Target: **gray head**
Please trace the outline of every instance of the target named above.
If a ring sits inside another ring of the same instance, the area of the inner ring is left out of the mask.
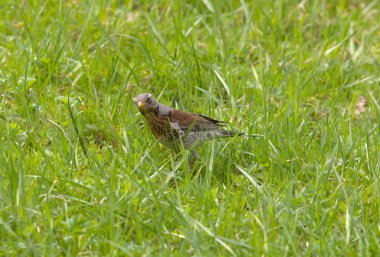
[[[142,114],[151,113],[157,114],[159,110],[159,105],[158,103],[151,94],[147,93],[142,93],[133,98],[133,101],[136,103],[139,110]]]

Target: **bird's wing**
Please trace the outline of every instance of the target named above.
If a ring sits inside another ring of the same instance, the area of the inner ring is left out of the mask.
[[[190,113],[185,112],[174,109],[172,109],[171,112],[170,119],[172,123],[178,124],[178,125],[182,130],[187,131],[195,131],[214,130],[218,129],[222,126],[224,122],[219,121],[208,117],[206,116]]]
[[[222,126],[226,124],[228,122],[222,121],[221,121],[211,118],[210,117],[199,114],[196,114],[192,113],[192,115],[200,117],[207,120],[208,121],[215,124]]]

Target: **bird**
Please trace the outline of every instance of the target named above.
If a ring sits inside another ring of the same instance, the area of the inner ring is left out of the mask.
[[[196,148],[201,145],[204,141],[216,138],[224,138],[238,136],[246,136],[246,133],[223,129],[227,122],[221,121],[199,114],[191,113],[175,109],[164,105],[156,101],[156,99],[149,93],[143,93],[134,97],[133,100],[136,104],[138,109],[146,120],[147,124],[155,137],[157,138],[160,143],[178,152],[181,148],[181,144],[186,149],[190,149],[195,157],[197,156]]]

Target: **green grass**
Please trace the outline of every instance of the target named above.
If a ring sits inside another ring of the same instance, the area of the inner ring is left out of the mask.
[[[379,1],[222,1],[172,1],[170,5],[164,2],[72,1],[2,1],[0,13],[0,256],[375,256],[380,254],[380,187],[379,183],[380,169],[380,48]],[[210,141],[199,149],[199,158],[194,167],[188,167],[186,151],[176,155],[156,142],[131,99],[141,92],[150,92],[164,104],[231,122],[233,128],[263,136]],[[364,96],[369,105],[358,115],[356,108],[360,96]]]

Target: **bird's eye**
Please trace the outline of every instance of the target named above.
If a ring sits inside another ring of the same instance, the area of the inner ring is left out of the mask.
[[[151,95],[148,95],[147,97],[147,101],[148,103],[151,102]]]

